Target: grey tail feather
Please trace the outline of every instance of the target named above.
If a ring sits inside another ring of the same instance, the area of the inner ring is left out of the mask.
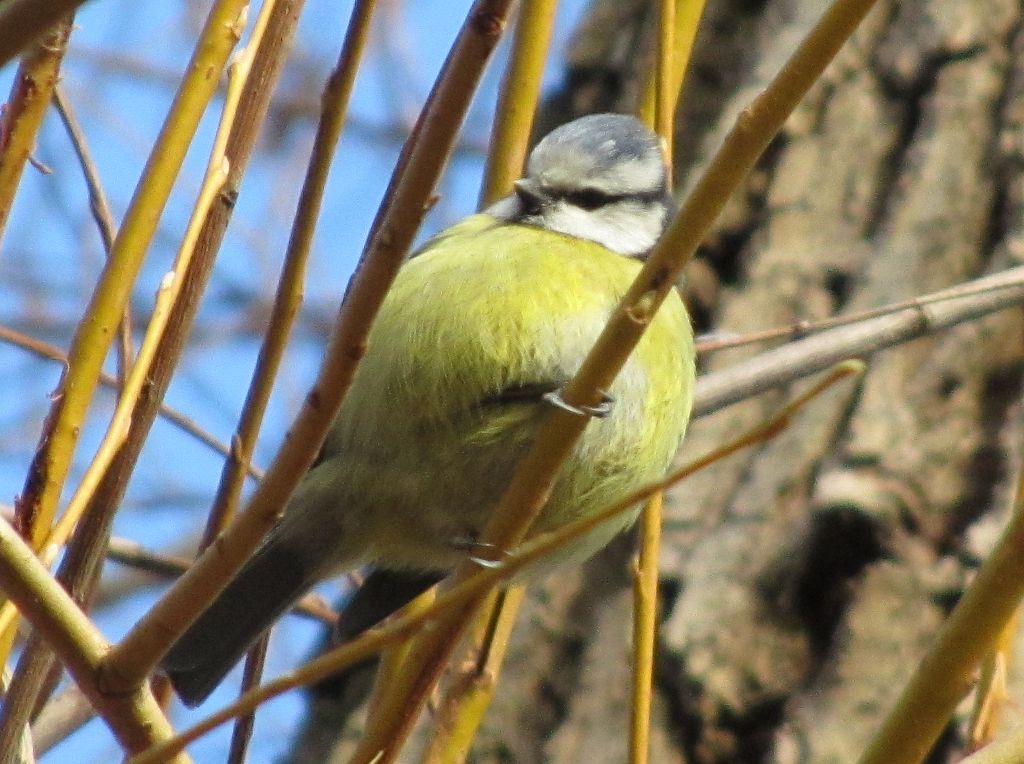
[[[335,633],[322,639],[315,653],[322,654],[336,645],[358,637],[362,632],[376,625],[445,577],[444,572],[392,570],[378,569],[373,570],[343,608]],[[366,661],[355,664],[324,678],[309,688],[312,695],[321,698],[333,698],[342,708],[345,704],[345,698],[354,698],[357,704],[369,693],[369,684],[358,680],[377,659],[375,655]],[[365,694],[358,689],[365,683]]]
[[[335,641],[341,643],[351,640],[382,621],[444,578],[447,573],[435,571],[390,570],[378,568],[371,572],[343,609],[334,637]]]
[[[255,554],[226,588],[186,631],[172,647],[160,664],[185,705],[193,707],[203,702],[250,647],[315,580],[301,558],[282,544],[271,540]]]

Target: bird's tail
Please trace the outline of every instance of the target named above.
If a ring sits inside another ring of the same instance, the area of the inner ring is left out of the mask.
[[[299,597],[316,581],[316,573],[307,569],[301,557],[272,536],[243,567],[232,581],[177,641],[160,664],[183,702],[190,707],[198,705],[206,698],[263,632]]]

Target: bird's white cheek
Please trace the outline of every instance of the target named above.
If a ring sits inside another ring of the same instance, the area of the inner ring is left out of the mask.
[[[663,210],[649,205],[611,205],[592,211],[585,210],[561,201],[544,212],[544,227],[572,236],[596,242],[613,251],[629,256],[643,254],[651,248],[662,230]]]
[[[590,240],[594,240],[596,222],[591,214],[565,202],[557,202],[545,208],[543,214],[544,226],[552,230],[571,236]]]

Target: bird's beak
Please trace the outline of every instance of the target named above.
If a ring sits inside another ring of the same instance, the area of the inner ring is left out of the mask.
[[[514,191],[518,198],[525,214],[535,214],[540,212],[542,208],[548,200],[547,196],[535,181],[524,178],[514,182]]]

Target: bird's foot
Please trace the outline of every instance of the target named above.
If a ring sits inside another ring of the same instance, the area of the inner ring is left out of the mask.
[[[549,404],[570,413],[580,416],[599,418],[604,418],[611,413],[614,398],[606,392],[601,391],[601,402],[593,406],[585,405],[578,406],[567,403],[562,396],[560,390],[545,392],[541,398]]]

